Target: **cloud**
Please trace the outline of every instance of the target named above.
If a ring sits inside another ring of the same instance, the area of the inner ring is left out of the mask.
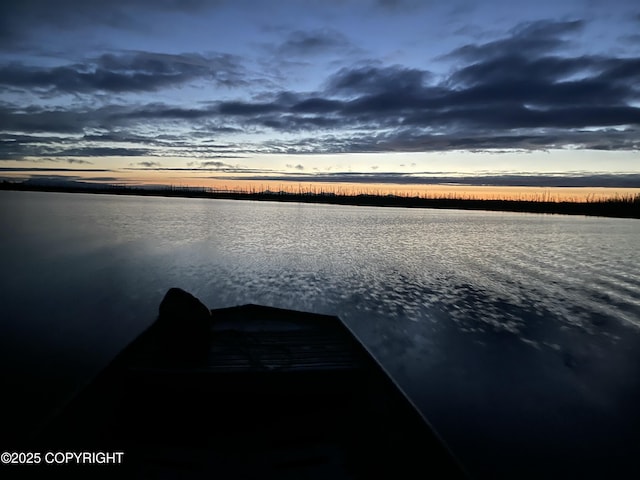
[[[233,166],[220,161],[204,161],[199,163],[199,168],[212,169],[221,170],[226,169],[233,168]]]
[[[93,162],[81,159],[69,158],[70,159],[66,159],[66,162],[70,164],[89,165],[93,164]]]
[[[277,99],[267,104],[234,103],[234,113],[251,116],[251,122],[279,131],[294,131],[318,129],[360,129],[370,133],[331,135],[324,137],[330,142],[320,146],[317,139],[309,139],[324,152],[405,150],[518,148],[529,149],[575,147],[601,149],[634,149],[638,147],[636,126],[640,124],[640,110],[636,105],[640,98],[640,59],[597,56],[561,56],[550,51],[566,43],[565,37],[583,28],[582,21],[562,22],[540,21],[519,26],[506,38],[484,44],[462,47],[451,54],[459,64],[445,80],[436,83],[430,72],[396,66],[382,68],[371,66],[342,69],[328,79],[325,90],[294,102]],[[287,148],[296,148],[290,142]]]
[[[431,2],[424,0],[374,0],[373,2],[374,6],[383,9],[387,13],[412,13],[419,8],[423,8]]]
[[[405,68],[397,65],[383,68],[370,66],[351,68],[343,68],[328,79],[327,92],[338,95],[343,94],[377,94],[389,92],[420,92],[424,87],[425,83],[431,76],[430,72],[411,68]]]
[[[295,169],[300,171],[304,170],[304,166],[301,164],[294,165],[292,164],[286,164],[286,168],[291,169]]]
[[[478,133],[428,134],[421,127],[397,129],[379,133],[352,133],[348,135],[325,134],[300,138],[293,140],[261,144],[260,151],[264,153],[296,154],[309,153],[324,154],[347,153],[423,152],[461,151],[486,152],[546,150],[552,148],[563,148],[603,150],[640,150],[639,130],[635,129],[622,130],[610,129],[599,131],[583,131],[569,132],[550,130],[545,132],[504,134],[487,131]]]
[[[562,21],[540,20],[539,21],[522,23],[512,29],[507,37],[482,44],[468,44],[455,49],[443,58],[469,60],[474,61],[491,59],[497,56],[520,55],[545,55],[568,45],[569,41],[566,37],[581,31],[586,23],[582,20]]]
[[[142,148],[103,147],[83,146],[82,147],[68,148],[50,152],[50,155],[61,156],[97,157],[111,156],[128,157],[145,156],[151,154],[150,150]]]
[[[17,63],[0,66],[0,85],[17,89],[27,90],[40,89],[43,95],[49,95],[53,92],[82,94],[101,92],[119,93],[130,92],[152,92],[201,80],[217,85],[236,87],[247,84],[241,62],[238,58],[228,54],[211,54],[207,56],[193,53],[175,54],[165,54],[149,52],[129,52],[116,54],[106,54],[94,59],[88,59],[81,63],[49,68],[27,66]]]
[[[138,166],[151,169],[155,168],[159,168],[162,167],[161,163],[153,161],[141,161],[143,162],[138,162],[134,164],[130,164],[133,166]]]
[[[187,104],[143,101],[124,103],[59,103],[54,106],[0,104],[0,153],[6,160],[38,156],[196,156],[206,161],[258,153],[323,153],[469,150],[474,151],[539,150],[560,148],[631,151],[640,149],[640,56],[625,56],[572,54],[565,49],[573,35],[585,28],[583,20],[553,22],[547,20],[519,25],[501,39],[459,47],[446,56],[452,67],[444,77],[426,70],[398,65],[385,66],[373,61],[342,68],[327,75],[316,91],[261,91],[259,95]],[[11,64],[0,67],[0,82],[15,89],[84,93],[133,91],[138,88],[149,91],[206,81],[218,86],[246,83],[247,74],[239,58],[217,54],[203,55],[188,53],[175,55],[146,52],[123,52],[100,56],[84,63],[47,69]],[[296,36],[298,48],[327,48],[331,46],[325,30]],[[225,134],[224,145],[208,140],[212,135]],[[210,168],[237,168],[231,165]]]
[[[49,109],[44,109],[36,107],[31,107],[27,109],[17,108],[0,107],[0,131],[7,132],[24,132],[29,134],[40,133],[75,133],[83,131],[83,124],[90,127],[96,120],[91,113],[85,110],[57,108]]]
[[[290,111],[296,113],[327,113],[336,112],[342,109],[343,105],[342,101],[316,97],[312,97],[296,102],[289,107]]]
[[[276,103],[250,103],[238,101],[233,101],[231,102],[221,102],[218,107],[217,112],[223,115],[228,115],[251,116],[273,112],[277,112],[283,108]],[[212,112],[208,112],[209,115]]]
[[[159,166],[149,167],[129,167],[124,170],[146,170],[178,172],[218,172],[225,173],[248,174],[272,174],[275,172],[270,169],[250,168],[240,165],[232,165],[224,162],[210,160],[212,161],[193,161],[187,163],[187,167],[163,167]]]
[[[85,133],[82,137],[82,141],[94,143],[104,143],[133,144],[139,145],[162,146],[183,144],[188,141],[181,136],[162,134],[154,134],[147,136],[135,134],[130,132],[114,130],[110,132],[96,133]]]
[[[335,52],[343,54],[345,50],[353,48],[353,46],[346,36],[337,30],[326,28],[325,29],[309,30],[310,31],[297,30],[290,33],[285,41],[276,47],[276,52],[281,55],[287,56],[291,55],[298,56],[307,56]]]
[[[109,172],[112,170],[106,169],[99,169],[93,168],[89,169],[69,168],[44,168],[36,167],[38,168],[28,167],[0,167],[0,171],[5,172],[84,172],[82,173],[91,172]]]
[[[73,173],[83,173],[83,170],[57,170],[62,174],[53,174],[53,170],[49,173],[34,173],[38,170],[32,170],[21,176],[16,176],[6,177],[5,180],[12,181],[19,179],[26,185],[32,185],[64,187],[72,187],[99,188],[105,184],[110,185],[136,184],[136,181],[114,176],[96,176],[88,177],[86,175],[73,175]]]
[[[84,158],[58,158],[62,157],[89,157],[122,156],[132,157],[148,155],[154,152],[147,148],[141,148],[139,144],[135,147],[105,146],[83,141],[76,136],[63,134],[46,136],[34,134],[30,135],[22,134],[0,133],[0,159],[20,160],[28,158],[32,161],[38,158],[44,158],[54,161],[64,160],[69,163],[80,164],[91,164],[91,161]]]
[[[119,106],[103,110],[108,120],[116,123],[120,122],[153,120],[173,120],[196,121],[208,118],[212,118],[216,112],[213,108],[206,108],[202,109],[188,108],[157,103],[150,104],[133,106],[134,107]]]
[[[640,188],[640,174],[549,174],[545,175],[533,174],[454,176],[443,174],[433,175],[386,172],[365,173],[361,172],[333,172],[317,174],[291,174],[259,176],[223,177],[227,179],[258,181],[277,181],[303,183],[307,182],[334,183],[368,183],[408,185],[453,185],[480,186],[556,187],[592,187],[596,186],[618,188]]]

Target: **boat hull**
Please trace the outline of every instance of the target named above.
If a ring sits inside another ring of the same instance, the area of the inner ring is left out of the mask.
[[[428,423],[368,351],[337,317],[250,305],[209,311],[192,332],[174,332],[169,325],[185,320],[180,308],[174,309],[171,320],[162,317],[131,344],[51,422],[39,438],[44,449],[123,451],[123,464],[111,467],[113,472],[125,472],[144,477],[174,475],[198,478],[367,478],[429,476],[440,478],[465,478],[463,470]]]

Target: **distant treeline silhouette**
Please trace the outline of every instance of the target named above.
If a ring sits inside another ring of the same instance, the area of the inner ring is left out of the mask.
[[[379,192],[358,191],[348,193],[339,189],[327,191],[321,188],[312,186],[304,188],[274,191],[251,187],[247,189],[219,189],[203,187],[169,186],[152,187],[82,183],[49,184],[30,182],[15,182],[3,181],[0,185],[1,190],[36,191],[104,194],[223,199],[263,201],[294,202],[366,206],[454,209],[582,215],[630,218],[640,218],[640,194],[614,195],[608,198],[594,197],[583,200],[555,200],[551,194],[547,193],[531,198],[509,199],[480,199],[462,196],[458,194],[434,195],[430,194],[412,195],[404,193],[386,194]]]

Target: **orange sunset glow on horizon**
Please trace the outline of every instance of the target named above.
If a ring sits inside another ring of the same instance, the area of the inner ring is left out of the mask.
[[[189,175],[174,175],[167,173],[132,171],[123,171],[113,180],[93,174],[68,176],[69,180],[84,182],[142,187],[149,186],[188,188],[205,188],[215,190],[231,191],[274,192],[350,195],[386,195],[413,196],[427,198],[455,198],[485,200],[509,200],[558,202],[562,201],[583,202],[640,196],[640,188],[604,187],[570,187],[524,186],[469,185],[461,184],[410,184],[347,182],[307,182],[276,180],[242,180],[235,177],[227,179],[223,177],[212,178],[194,173]],[[21,181],[30,176],[20,172],[6,172],[5,177],[11,181]]]

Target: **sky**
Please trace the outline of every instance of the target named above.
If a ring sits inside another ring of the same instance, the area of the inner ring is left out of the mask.
[[[437,184],[503,187],[585,187],[640,188],[640,2],[628,0],[483,0],[329,0],[317,1],[183,0],[11,0],[0,3],[0,179],[64,179],[125,184],[145,183],[190,186],[237,185],[238,181],[258,184],[387,185],[395,189]]]

